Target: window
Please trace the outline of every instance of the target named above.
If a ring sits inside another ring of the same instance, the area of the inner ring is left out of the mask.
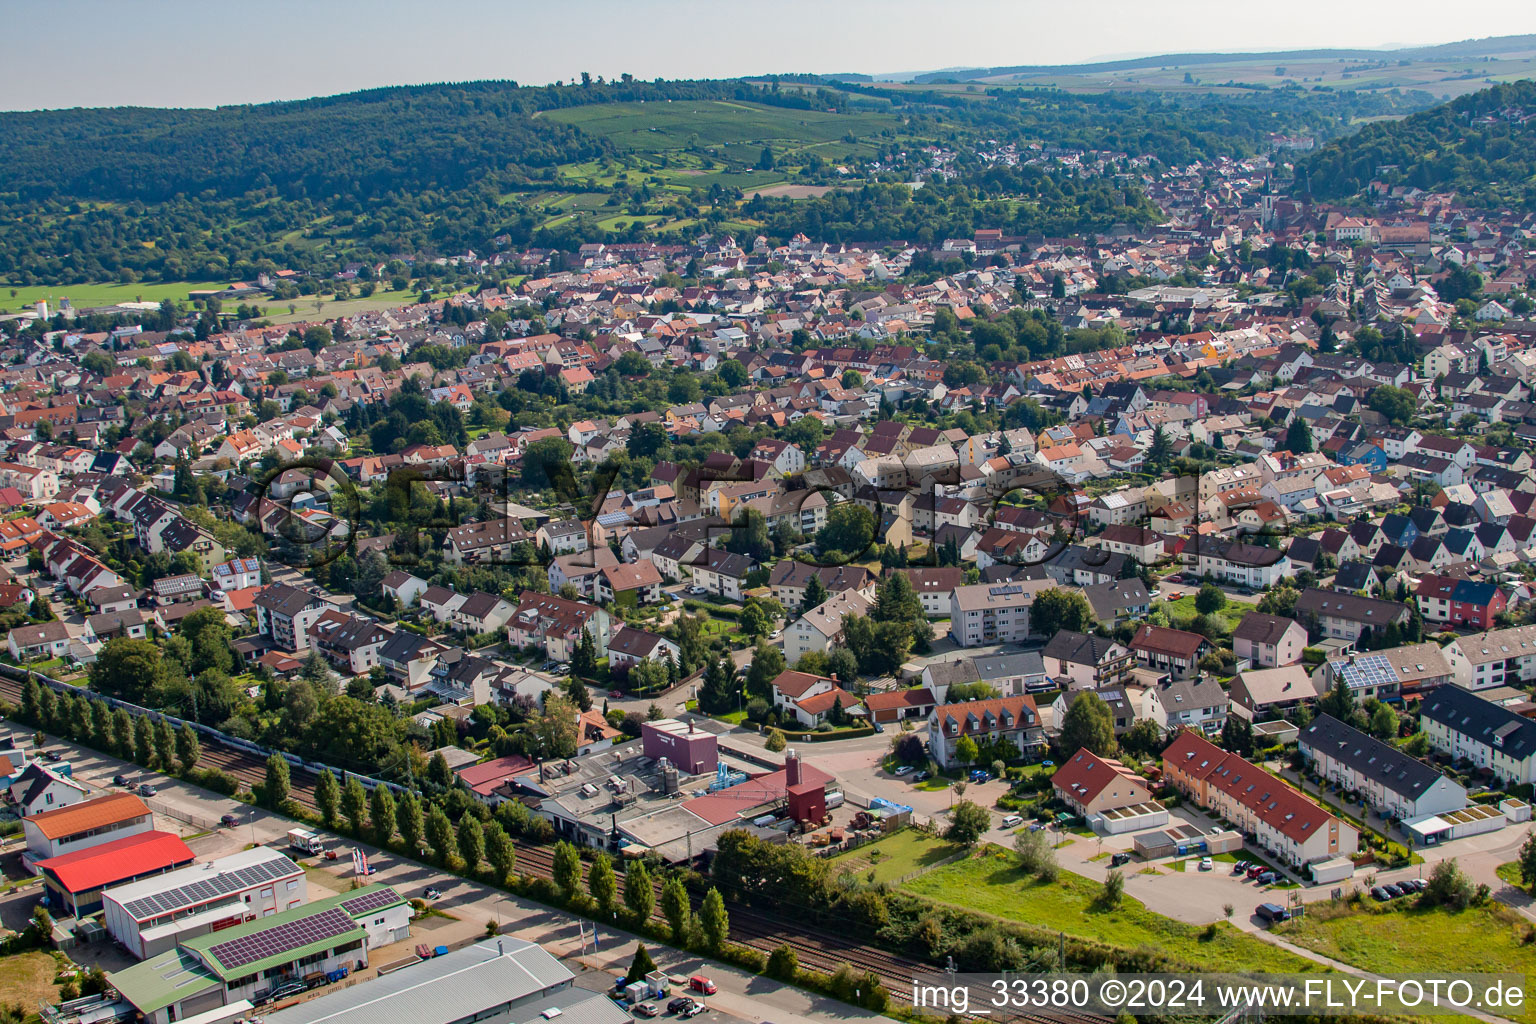
[[[287,888],[290,892],[294,890],[298,887],[299,881],[298,879],[290,879],[287,883]]]
[[[274,887],[266,887],[261,890],[260,893],[261,898],[266,899],[272,898],[274,894]]]

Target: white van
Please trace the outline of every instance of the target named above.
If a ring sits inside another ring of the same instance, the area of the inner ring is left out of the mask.
[[[1003,820],[1001,824],[1003,828],[1014,828],[1022,824],[1023,820],[1021,816],[1016,814],[1006,816]]]

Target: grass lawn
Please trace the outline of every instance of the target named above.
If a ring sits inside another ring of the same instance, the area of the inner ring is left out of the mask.
[[[1164,603],[1170,621],[1175,627],[1183,628],[1199,614],[1196,608],[1194,595],[1187,595],[1176,600]],[[1221,623],[1223,632],[1230,634],[1240,623],[1245,614],[1254,610],[1255,605],[1239,602],[1228,598],[1226,604],[1215,616]]]
[[[42,1001],[56,1003],[58,999],[58,988],[52,981],[59,971],[58,964],[50,954],[35,951],[8,956],[0,960],[0,1004],[20,1004],[29,1013]]]
[[[908,828],[896,834],[839,855],[832,860],[834,874],[847,870],[862,879],[873,867],[876,883],[890,882],[922,869],[959,852],[959,847],[915,829]]]
[[[1213,939],[1202,940],[1203,928],[1169,919],[1153,912],[1132,897],[1123,897],[1117,909],[1107,909],[1097,902],[1103,887],[1088,879],[1062,869],[1054,884],[1023,876],[1008,853],[992,847],[988,856],[945,866],[904,884],[903,890],[949,904],[977,910],[1029,926],[1056,931],[1125,948],[1148,946],[1198,967],[1216,963],[1229,970],[1300,972],[1315,969],[1312,963],[1245,934],[1224,921],[1217,924]]]
[[[57,310],[60,298],[68,298],[76,309],[113,305],[125,302],[159,302],[165,299],[187,302],[190,291],[225,288],[228,282],[201,282],[176,281],[172,282],[145,282],[23,286],[0,283],[0,313],[15,313],[40,301],[49,301],[51,313]]]
[[[1451,972],[1536,973],[1536,945],[1522,945],[1517,932],[1517,913],[1499,905],[1449,912],[1438,909],[1419,909],[1394,903],[1391,909],[1335,909],[1324,904],[1310,907],[1305,917],[1279,926],[1274,931],[1289,941],[1332,958],[1381,974],[1424,976]],[[1516,1019],[1536,1022],[1536,1007],[1528,1002]]]
[[[1520,872],[1520,866],[1518,862],[1513,861],[1500,864],[1496,869],[1497,877],[1509,884],[1518,888],[1524,888]]]

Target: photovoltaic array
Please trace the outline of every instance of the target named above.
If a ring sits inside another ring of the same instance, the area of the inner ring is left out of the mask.
[[[341,936],[358,927],[349,914],[339,907],[215,945],[209,951],[223,966],[232,969],[260,961],[324,940]]]

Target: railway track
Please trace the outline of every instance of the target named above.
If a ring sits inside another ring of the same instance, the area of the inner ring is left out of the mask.
[[[894,1001],[911,1005],[913,978],[938,971],[934,965],[859,943],[801,924],[789,924],[780,918],[735,902],[727,905],[731,923],[732,941],[767,955],[782,944],[794,950],[800,966],[830,975],[846,965],[861,973],[868,972],[877,976]],[[231,775],[248,788],[265,780],[266,761],[253,753],[209,739],[202,744],[201,762]],[[531,873],[547,879],[553,878],[553,851],[549,848],[514,840],[518,873]],[[290,797],[310,811],[318,810],[315,801],[316,774],[305,767],[294,767],[290,777]],[[1014,1018],[1048,1024],[1106,1024],[1102,1017],[1063,1011],[1055,1015],[1016,1014]],[[0,698],[19,705],[22,683],[0,674]],[[660,910],[660,883],[656,884],[654,921],[666,921]],[[582,861],[584,874],[589,862]]]

